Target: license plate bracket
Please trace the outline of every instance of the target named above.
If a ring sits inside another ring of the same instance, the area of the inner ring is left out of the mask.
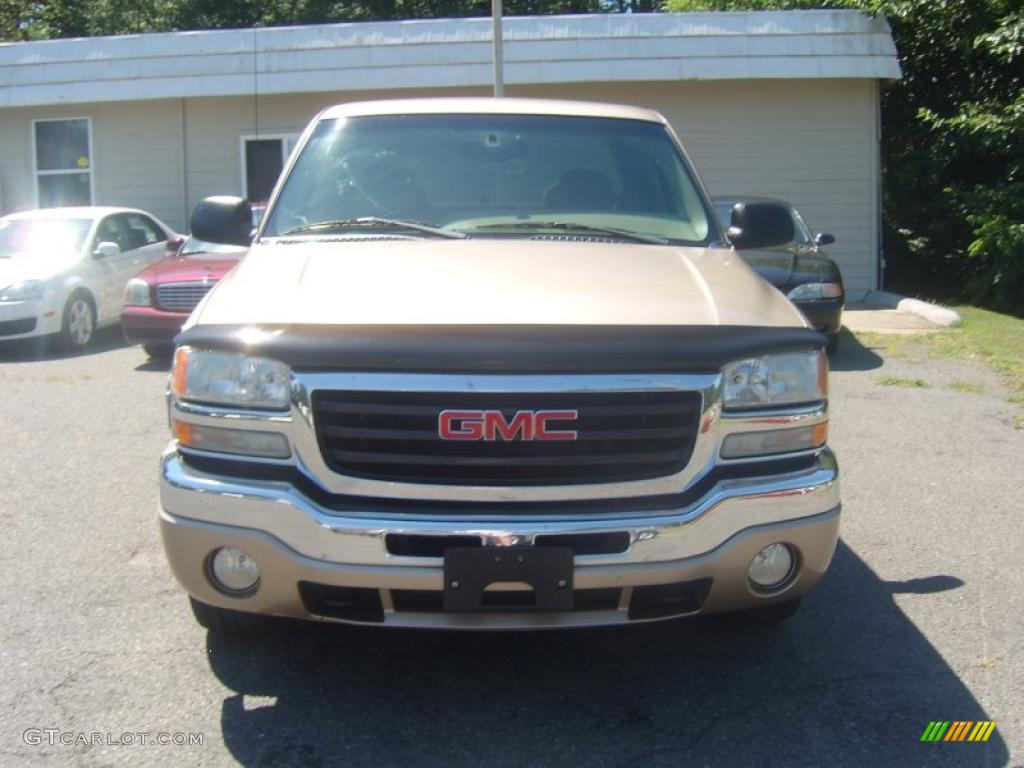
[[[509,547],[495,547],[449,548],[444,551],[444,611],[449,612],[467,613],[490,612],[561,612],[573,610],[573,575],[574,567],[573,550],[568,547],[513,546]],[[487,600],[485,590],[490,585],[499,583],[526,583],[532,588],[532,600],[503,603]]]

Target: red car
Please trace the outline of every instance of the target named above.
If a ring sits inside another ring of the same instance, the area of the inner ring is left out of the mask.
[[[192,311],[206,294],[247,252],[247,248],[208,243],[189,237],[175,255],[153,264],[127,282],[125,300],[121,319],[124,336],[130,344],[141,344],[151,357],[168,357],[173,349],[173,340]]]

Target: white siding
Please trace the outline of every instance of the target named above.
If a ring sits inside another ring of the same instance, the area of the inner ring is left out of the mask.
[[[149,211],[179,231],[187,231],[183,201],[183,176],[181,126],[181,103],[178,99],[137,104],[110,104],[98,109],[93,126],[96,155],[95,163],[97,204],[136,207]]]
[[[94,204],[137,207],[149,211],[180,231],[185,227],[183,191],[180,100],[168,100],[140,104],[122,103],[0,110],[0,183],[3,193],[0,209],[4,213],[35,207],[35,183],[32,173],[31,142],[32,120],[44,118],[90,117],[92,122]]]
[[[0,110],[0,195],[0,214],[33,207],[31,121],[31,117],[68,116],[72,115],[53,114],[52,110]],[[85,115],[88,110],[80,110],[78,116]]]
[[[875,287],[877,266],[878,171],[875,81],[801,81],[695,83],[673,89],[674,103],[649,104],[665,114],[691,154],[712,194],[780,196],[796,205],[814,232],[829,231],[838,240],[826,250],[841,266],[848,291],[865,291]],[[635,91],[634,102],[649,92],[646,88]],[[667,93],[656,96],[660,102]]]
[[[779,196],[797,205],[814,231],[829,231],[838,239],[827,251],[840,263],[850,292],[875,288],[877,252],[877,201],[876,82],[872,80],[792,81],[736,81],[627,84],[616,83],[513,87],[509,95],[612,101],[654,108],[666,115],[687,148],[712,194]],[[240,142],[242,135],[296,133],[323,107],[339,102],[410,95],[406,92],[383,91],[263,96],[257,102],[251,97],[185,99],[184,127],[188,152],[182,157],[182,100],[92,105],[88,108],[0,109],[0,171],[5,211],[31,206],[32,187],[29,154],[30,122],[32,118],[88,115],[93,118],[97,203],[136,206],[150,210],[178,229],[186,226],[186,211],[206,195],[242,193]],[[485,88],[433,89],[416,95],[483,95]],[[187,165],[187,194],[182,174]]]

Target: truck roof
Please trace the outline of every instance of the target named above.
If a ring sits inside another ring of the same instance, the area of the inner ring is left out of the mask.
[[[643,121],[664,124],[667,120],[657,111],[630,106],[580,101],[516,98],[464,97],[460,98],[427,98],[369,101],[341,104],[325,109],[318,118],[322,120],[348,117],[405,114],[505,114],[611,118]]]

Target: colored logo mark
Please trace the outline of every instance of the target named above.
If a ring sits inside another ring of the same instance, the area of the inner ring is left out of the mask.
[[[973,741],[978,742],[987,741],[996,727],[996,721],[931,721],[928,725],[920,739],[922,742],[951,741]]]

